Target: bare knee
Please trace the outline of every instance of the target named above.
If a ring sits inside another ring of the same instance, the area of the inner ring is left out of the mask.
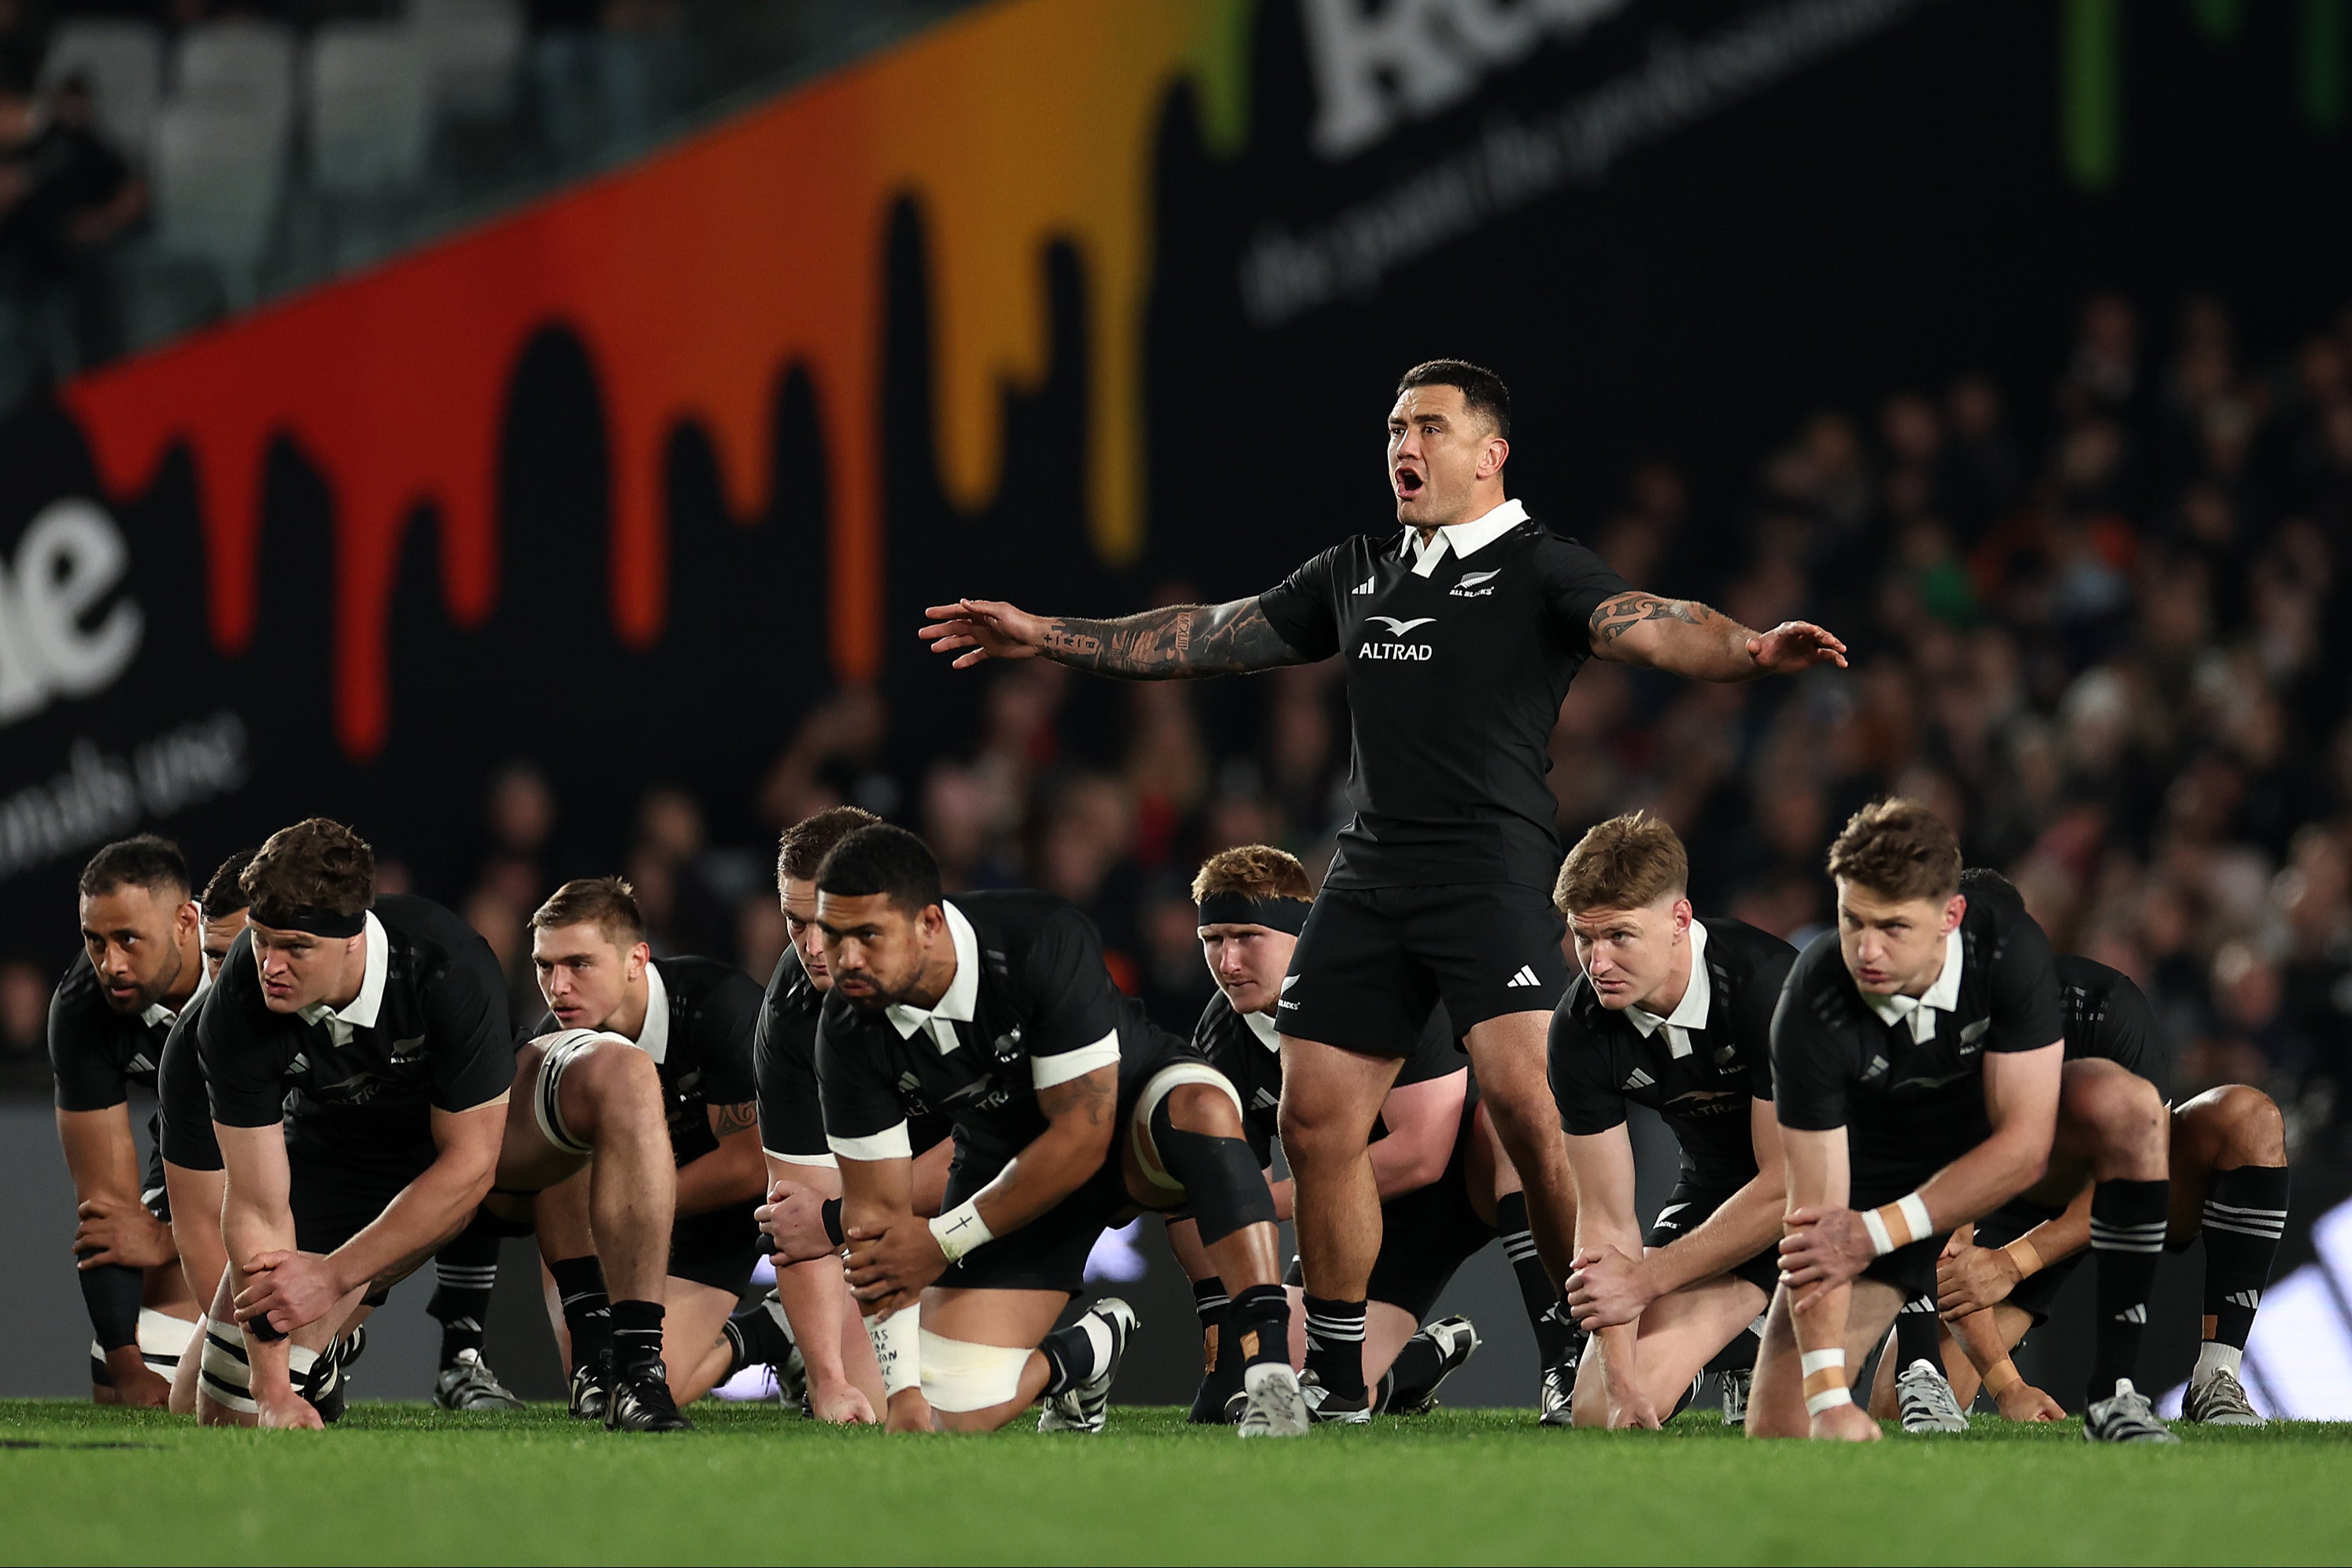
[[[2242,1166],[2280,1166],[2285,1163],[2284,1116],[2269,1095],[2249,1085],[2234,1084],[2219,1087],[2200,1096],[2182,1110],[2182,1120],[2195,1129],[2201,1142],[2214,1149],[2213,1168],[2231,1169]]]
[[[2099,1175],[2162,1179],[2168,1119],[2161,1098],[2152,1083],[2109,1062],[2080,1061],[2067,1065],[2062,1089],[2061,1116],[2092,1133],[2096,1172]]]
[[[1179,1130],[1202,1135],[1239,1138],[1244,1133],[1232,1097],[1217,1085],[1190,1082],[1179,1084],[1169,1092],[1164,1100],[1171,1126]]]
[[[1294,1166],[1339,1164],[1361,1154],[1369,1145],[1371,1120],[1358,1117],[1352,1107],[1312,1102],[1288,1093],[1286,1085],[1278,1115],[1280,1135],[1286,1158]]]
[[[595,1041],[571,1058],[564,1069],[560,1091],[569,1102],[577,1095],[577,1102],[590,1109],[582,1121],[604,1132],[627,1126],[642,1127],[647,1120],[666,1124],[657,1066],[645,1051],[614,1036]]]

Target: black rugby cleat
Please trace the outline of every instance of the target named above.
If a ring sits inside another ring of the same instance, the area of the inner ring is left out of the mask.
[[[616,1373],[606,1387],[605,1425],[610,1431],[667,1432],[694,1429],[694,1424],[679,1411],[667,1385],[666,1370],[658,1360],[638,1373]]]

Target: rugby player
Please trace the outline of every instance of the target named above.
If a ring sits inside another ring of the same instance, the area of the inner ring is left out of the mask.
[[[1245,1356],[1244,1436],[1304,1435],[1308,1412],[1287,1356],[1289,1306],[1276,1274],[1274,1203],[1244,1135],[1237,1090],[1182,1040],[1157,1030],[1111,981],[1093,924],[1065,900],[1030,890],[942,895],[936,859],[917,837],[890,826],[866,826],[841,840],[819,868],[817,916],[832,980],[817,1033],[817,1069],[828,1145],[840,1164],[847,1276],[866,1313],[891,1313],[920,1298],[922,1389],[944,1430],[1001,1428],[1043,1394],[1042,1430],[1100,1431],[1112,1380],[1136,1317],[1124,1302],[1106,1298],[1060,1331],[1053,1325],[1084,1284],[1085,1261],[1107,1226],[1131,1209],[1191,1206],[1220,1277],[1235,1287],[1231,1322]],[[954,1121],[956,1153],[941,1215],[925,1223],[913,1213],[911,1151],[901,1081]]]
[[[765,1186],[757,1128],[751,1047],[761,1005],[756,984],[730,963],[699,957],[653,958],[633,888],[618,876],[573,879],[557,889],[530,918],[533,963],[549,1011],[532,1033],[588,1030],[629,1040],[653,1061],[661,1085],[677,1176],[665,1296],[663,1357],[673,1398],[681,1405],[703,1395],[730,1370],[720,1332],[750,1282],[761,1233],[752,1215]],[[555,1288],[571,1368],[571,1413],[586,1419],[604,1417],[612,1310],[591,1230],[592,1166],[538,1194],[532,1216]]]
[[[1837,889],[1837,928],[1812,942],[1793,963],[1770,1026],[1771,1068],[1790,1205],[1780,1247],[1781,1276],[1768,1314],[1746,1425],[1749,1436],[1876,1440],[1881,1429],[1852,1399],[1850,1370],[1885,1332],[1904,1302],[1929,1289],[1943,1236],[2011,1199],[2040,1176],[2049,1158],[2063,1053],[2047,939],[2023,911],[1969,902],[1958,895],[1959,851],[1948,826],[1921,805],[1895,798],[1857,811],[1832,844],[1827,865]]]
[[[226,1178],[222,1226],[229,1267],[209,1313],[198,1415],[206,1423],[318,1428],[323,1415],[296,1387],[331,1383],[335,1360],[320,1356],[338,1331],[466,1224],[496,1183],[512,1207],[593,1161],[592,1213],[604,1274],[616,1285],[607,1426],[637,1431],[683,1428],[661,1365],[662,1291],[675,1179],[657,1071],[646,1053],[616,1036],[579,1029],[514,1046],[500,969],[484,941],[447,910],[416,897],[375,898],[373,852],[348,826],[315,817],[275,833],[240,875],[249,918],[194,1027]]]
[[[1525,1233],[1524,1201],[1486,1127],[1469,1072],[1441,1006],[1384,1102],[1370,1155],[1383,1207],[1382,1247],[1370,1278],[1361,1357],[1375,1408],[1404,1415],[1431,1407],[1441,1382],[1465,1363],[1480,1342],[1468,1321],[1454,1317],[1423,1327],[1456,1269],[1496,1236],[1498,1206],[1517,1214],[1514,1268],[1538,1280],[1532,1309],[1539,1339],[1561,1327],[1549,1310],[1553,1296]],[[1219,989],[1203,1008],[1192,1042],[1243,1094],[1245,1133],[1262,1166],[1269,1162],[1283,1084],[1276,1010],[1298,931],[1312,904],[1312,883],[1296,857],[1262,844],[1223,850],[1202,864],[1192,885],[1205,961]],[[1193,1422],[1223,1422],[1241,1389],[1241,1361],[1224,1324],[1228,1296],[1184,1217],[1169,1221],[1171,1244],[1192,1281],[1203,1335],[1204,1379],[1191,1413]],[[1295,1262],[1291,1273],[1294,1364],[1303,1365],[1318,1326],[1307,1322]],[[1272,1184],[1278,1216],[1288,1218],[1291,1194],[1287,1180]]]
[[[1555,892],[1581,966],[1552,1020],[1549,1062],[1579,1196],[1579,1241],[1567,1301],[1596,1340],[1579,1365],[1571,1415],[1557,1415],[1547,1387],[1545,1420],[1588,1426],[1654,1427],[1671,1416],[1709,1367],[1723,1374],[1726,1422],[1741,1421],[1756,1342],[1749,1329],[1768,1306],[1776,1283],[1785,1174],[1770,1074],[1770,1022],[1796,951],[1780,939],[1729,918],[1696,919],[1687,894],[1687,852],[1669,825],[1637,812],[1596,825],[1566,857]],[[1635,1166],[1624,1107],[1632,1102],[1659,1112],[1681,1147],[1679,1179],[1644,1237],[1635,1217]]]
[[[84,868],[78,886],[82,949],[53,994],[47,1027],[58,1135],[76,1195],[78,1225],[71,1246],[91,1328],[90,1373],[94,1402],[151,1407],[166,1405],[179,1360],[193,1340],[196,1307],[178,1267],[162,1167],[160,1119],[151,1119],[149,1157],[142,1160],[127,1100],[131,1084],[154,1091],[163,1047],[174,1019],[206,985],[199,945],[201,921],[183,855],[169,840],[144,835],[107,845]]]
[[[1285,1061],[1283,1144],[1296,1178],[1299,1249],[1314,1319],[1336,1326],[1308,1369],[1318,1419],[1362,1420],[1367,1405],[1360,1364],[1352,1360],[1380,1240],[1380,1203],[1367,1148],[1383,1100],[1441,999],[1465,1043],[1501,1144],[1525,1184],[1535,1240],[1555,1288],[1573,1255],[1573,1196],[1544,1065],[1546,1029],[1567,981],[1562,924],[1549,898],[1559,861],[1548,745],[1565,690],[1591,656],[1724,682],[1845,663],[1839,639],[1802,621],[1757,634],[1701,604],[1636,592],[1589,550],[1553,534],[1504,491],[1510,434],[1509,395],[1497,376],[1459,361],[1431,361],[1405,374],[1388,420],[1387,468],[1402,533],[1360,536],[1330,548],[1265,593],[1216,605],[1172,605],[1111,621],[1033,616],[1003,602],[969,599],[932,608],[920,635],[962,668],[990,658],[1045,658],[1119,679],[1166,679],[1250,671],[1344,656],[1352,728],[1351,796],[1356,809],[1293,957],[1294,988],[1280,1000]]]
[[[1894,1365],[1910,1381],[1919,1363],[1949,1367],[1952,1410],[1966,1411],[1980,1378],[2005,1416],[2053,1420],[2063,1415],[2055,1400],[2021,1378],[2010,1357],[2025,1334],[2047,1320],[2058,1292],[2095,1241],[2095,1184],[2087,1173],[2101,1149],[2124,1140],[2149,1120],[2168,1119],[2167,1249],[2179,1252],[2201,1233],[2206,1244],[2202,1340],[2182,1403],[2183,1419],[2219,1426],[2263,1424],[2239,1377],[2240,1363],[2285,1223],[2288,1195],[2283,1116],[2267,1094],[2243,1084],[2218,1086],[2168,1111],[2169,1076],[2147,999],[2126,975],[2086,957],[2060,953],[2054,961],[2060,989],[2065,1061],[2051,1171],[2035,1187],[1953,1238],[1938,1265],[1937,1306],[1953,1320],[1944,1342],[1957,1339],[1965,1355],[1938,1353],[1936,1316],[1907,1311],[1897,1321],[1907,1341],[1895,1356],[1882,1357],[1873,1411],[1914,1419],[1912,1391],[1896,1392]],[[2022,903],[2015,889],[1995,871],[1971,868],[1959,879],[1966,898]]]
[[[893,1431],[929,1431],[934,1420],[919,1384],[919,1306],[911,1304],[886,1316],[862,1318],[839,1266],[841,1184],[838,1164],[827,1143],[815,1064],[817,1021],[832,982],[817,918],[816,874],[824,856],[847,835],[881,820],[855,806],[824,809],[786,830],[779,844],[778,889],[790,942],[770,979],[755,1048],[761,1134],[771,1182],[771,1203],[759,1212],[780,1247],[772,1311],[766,1301],[736,1316],[728,1331],[739,1364],[782,1362],[797,1347],[804,1371],[808,1413],[826,1422],[873,1421],[878,1410]],[[953,1146],[950,1122],[901,1084],[912,1156],[912,1212],[926,1219],[940,1212]]]

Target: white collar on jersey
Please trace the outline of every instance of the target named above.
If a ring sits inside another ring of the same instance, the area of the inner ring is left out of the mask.
[[[1418,529],[1409,526],[1403,531],[1402,551],[1414,561],[1413,574],[1428,578],[1450,549],[1458,557],[1466,559],[1528,518],[1521,500],[1507,500],[1478,519],[1440,527],[1426,546],[1421,542]]]
[[[365,956],[362,985],[354,1000],[339,1010],[320,1002],[299,1009],[298,1016],[310,1025],[325,1024],[333,1046],[348,1046],[358,1027],[375,1027],[388,973],[388,938],[376,915],[371,910],[365,914],[362,936]]]
[[[1924,995],[1916,998],[1900,994],[1883,996],[1864,993],[1863,997],[1874,1013],[1891,1026],[1908,1017],[1914,1043],[1923,1044],[1936,1037],[1936,1011],[1950,1012],[1956,1008],[1960,987],[1964,943],[1958,925],[1947,935],[1942,966],[1938,976]]]
[[[1711,983],[1706,962],[1706,929],[1695,919],[1689,929],[1691,973],[1682,999],[1671,1015],[1663,1017],[1635,1005],[1625,1008],[1625,1016],[1645,1039],[1663,1026],[1665,1030],[1671,1056],[1676,1058],[1691,1056],[1693,1049],[1688,1032],[1706,1027],[1711,1004]]]
[[[659,973],[656,962],[650,960],[646,963],[647,997],[646,1016],[635,1044],[657,1064],[665,1063],[670,1023],[670,1013],[666,984]]]
[[[141,1015],[142,1022],[151,1028],[167,1026],[176,1021],[178,1015],[191,1005],[209,989],[213,980],[200,951],[197,960],[198,983],[187,1000],[176,1010],[159,1003],[150,1005]]]
[[[903,1038],[910,1038],[919,1031],[929,1031],[942,1056],[958,1048],[961,1043],[953,1023],[972,1021],[975,1012],[980,974],[980,960],[975,931],[966,917],[951,902],[941,902],[955,950],[956,971],[946,992],[933,1007],[926,1010],[898,1003],[886,1009],[886,1016]]]
[[[1242,1015],[1243,1019],[1263,1046],[1270,1052],[1279,1052],[1279,1026],[1273,1016],[1267,1013],[1255,1012]]]

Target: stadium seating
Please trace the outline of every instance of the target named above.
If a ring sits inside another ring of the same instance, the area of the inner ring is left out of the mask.
[[[413,184],[425,175],[432,121],[428,61],[421,44],[409,28],[384,23],[337,22],[321,26],[309,50],[304,81],[309,172],[319,189],[330,194],[362,193]]]
[[[528,20],[518,0],[410,0],[407,16],[426,58],[434,105],[439,113],[455,119],[485,120],[504,117],[514,105],[516,71],[523,52]]]
[[[162,92],[164,46],[161,29],[150,24],[128,19],[91,18],[63,21],[53,37],[40,73],[45,89],[75,73],[86,76],[93,87],[98,124],[110,140],[138,162],[144,156],[153,132]]]

